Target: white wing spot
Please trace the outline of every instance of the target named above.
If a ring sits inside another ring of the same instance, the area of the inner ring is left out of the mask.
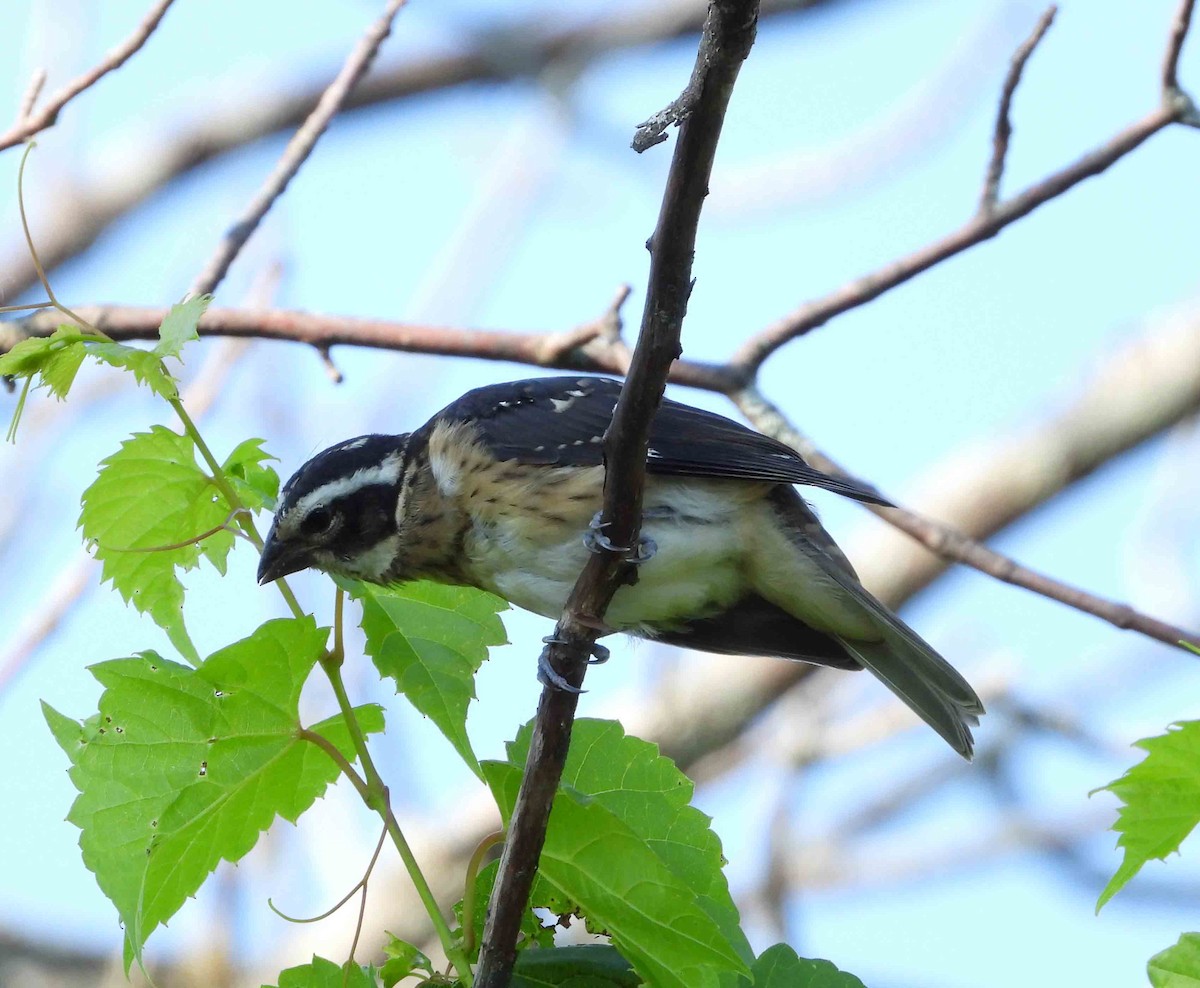
[[[647,450],[647,458],[661,458],[662,454],[658,451],[652,448]]]
[[[560,413],[565,411],[571,407],[574,402],[574,398],[557,398],[551,397],[550,401],[553,406],[555,413]]]

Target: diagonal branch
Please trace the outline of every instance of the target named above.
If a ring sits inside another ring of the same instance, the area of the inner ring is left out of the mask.
[[[190,289],[193,296],[210,295],[223,279],[233,261],[271,207],[306,160],[360,78],[365,74],[383,42],[390,33],[393,20],[407,0],[388,0],[383,13],[368,29],[345,61],[341,70],[323,93],[316,106],[289,142],[277,164],[236,223],[231,227]]]
[[[980,211],[956,231],[877,270],[850,282],[823,297],[804,304],[747,340],[734,354],[731,364],[749,384],[766,359],[783,345],[821,326],[833,318],[869,302],[944,261],[999,234],[1003,229],[1092,176],[1098,175],[1160,131],[1174,124],[1198,125],[1198,114],[1191,100],[1177,86],[1165,92],[1162,104],[1071,164],[1007,200]],[[1194,0],[1182,0],[1171,29],[1164,63],[1163,82],[1175,83],[1178,58],[1188,29]]]
[[[40,110],[35,111],[27,95],[22,114],[12,128],[0,135],[0,151],[20,144],[29,138],[54,125],[61,110],[74,98],[94,85],[107,74],[119,68],[141,49],[156,29],[174,0],[157,0],[130,36],[118,46],[110,50],[99,63],[70,82],[52,96]],[[36,82],[29,91],[35,94],[40,87]]]
[[[710,5],[690,87],[697,93],[688,116],[681,126],[668,177],[658,222],[650,243],[652,260],[641,330],[629,372],[604,440],[606,470],[603,515],[607,535],[619,545],[635,545],[639,531],[649,425],[662,397],[671,363],[680,353],[680,333],[691,288],[691,270],[698,223],[727,106],[739,70],[753,43],[759,10],[755,0],[717,0]],[[476,986],[480,988],[501,988],[508,984],[516,955],[516,938],[528,901],[552,806],[567,755],[578,694],[548,685],[542,693],[526,768],[510,824],[485,927]],[[604,551],[591,556],[572,592],[550,647],[549,660],[559,675],[578,688],[604,612],[617,589],[629,579],[630,564],[624,562],[624,552]]]
[[[615,11],[606,18],[547,23],[545,13],[513,18],[492,30],[469,33],[458,50],[405,58],[385,66],[378,66],[349,93],[343,111],[372,107],[472,84],[501,84],[544,78],[558,66],[568,64],[579,69],[615,52],[697,34],[702,27],[704,6],[694,0],[664,0],[660,3]],[[134,158],[89,183],[68,188],[47,206],[40,243],[41,256],[48,271],[91,247],[111,225],[150,199],[156,192],[199,167],[273,134],[296,129],[313,111],[324,89],[311,87],[306,80],[291,80],[292,84],[253,94],[253,98],[236,104],[206,108],[203,116],[167,133],[157,133],[144,140]],[[36,285],[36,275],[23,250],[0,257],[0,281],[6,297],[14,297]],[[763,5],[763,15],[794,15],[827,8],[847,0],[771,0]]]

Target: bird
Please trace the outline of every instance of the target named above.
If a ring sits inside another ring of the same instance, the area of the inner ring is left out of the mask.
[[[598,522],[604,483],[604,439],[622,384],[604,377],[562,376],[494,384],[468,391],[410,434],[367,434],[338,443],[308,459],[282,488],[260,558],[257,581],[262,585],[307,568],[383,586],[421,579],[484,589],[539,615],[558,619],[589,554],[608,542]],[[718,414],[664,398],[652,420],[647,447],[641,542],[631,553],[639,568],[636,584],[619,587],[603,617],[602,633],[618,632],[704,652],[792,659],[847,670],[868,669],[962,756],[970,760],[983,703],[964,677],[902,620],[864,588],[851,564],[793,485],[807,485],[866,503],[891,504],[865,483],[815,470],[794,448]],[[551,672],[543,652],[542,679]]]

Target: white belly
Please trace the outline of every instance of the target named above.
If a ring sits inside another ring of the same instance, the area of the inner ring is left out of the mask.
[[[673,490],[672,503],[678,513],[669,517],[652,517],[655,505],[650,501],[643,534],[654,540],[658,551],[640,567],[638,584],[619,588],[603,620],[612,629],[643,634],[677,625],[680,618],[692,619],[716,613],[733,603],[743,594],[746,583],[742,561],[745,541],[732,506],[708,485],[699,483],[686,500]],[[590,555],[583,543],[584,531],[562,527],[548,546],[546,526],[534,533],[528,516],[516,518],[496,518],[477,524],[464,543],[472,573],[480,585],[530,611],[556,619],[561,615],[568,596]]]

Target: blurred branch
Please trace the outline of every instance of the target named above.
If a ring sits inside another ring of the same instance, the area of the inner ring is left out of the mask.
[[[758,13],[758,0],[715,0],[710,6],[689,86],[689,111],[682,120],[654,233],[649,242],[651,264],[641,328],[628,374],[604,437],[605,472],[602,523],[606,536],[618,546],[635,547],[639,537],[649,429],[665,390],[669,369],[681,352],[680,335],[690,293],[697,230],[727,107],[740,69],[754,42]],[[609,549],[591,554],[571,593],[547,650],[549,665],[570,687],[549,683],[543,688],[520,790],[511,817],[484,928],[476,984],[477,988],[506,988],[516,957],[516,942],[543,847],[549,816],[566,760],[581,683],[608,604],[621,585],[636,581],[636,570],[627,559],[629,549]]]
[[[341,345],[502,361],[569,370],[625,374],[628,361],[612,344],[620,332],[619,306],[611,306],[599,317],[571,329],[555,332],[478,330],[384,320],[322,315],[290,310],[210,308],[199,323],[200,335],[266,339],[303,343],[321,351]],[[80,316],[118,341],[154,340],[167,308],[108,305],[73,306]],[[723,366],[691,361],[677,361],[672,369],[671,382],[724,393],[737,383]],[[57,313],[42,311],[0,324],[0,352],[5,352],[25,337],[50,335],[63,319]],[[629,292],[625,287],[620,294],[622,303]]]
[[[383,14],[369,27],[345,61],[340,72],[324,91],[315,107],[291,139],[273,170],[236,223],[231,227],[202,271],[191,286],[190,293],[196,296],[211,294],[223,279],[233,261],[271,207],[306,160],[358,81],[366,72],[383,42],[390,34],[393,20],[407,0],[388,0]]]
[[[707,5],[699,0],[668,0],[604,18],[566,24],[548,24],[544,14],[512,19],[487,31],[467,32],[467,43],[458,51],[416,57],[391,66],[376,66],[347,97],[342,110],[367,108],[473,83],[506,83],[538,78],[559,62],[579,67],[612,52],[696,35],[702,27]],[[324,88],[301,81],[273,92],[255,93],[253,100],[238,100],[205,108],[204,115],[190,125],[152,136],[124,159],[118,169],[98,180],[62,190],[47,205],[39,236],[39,253],[48,271],[89,248],[111,225],[191,170],[270,135],[298,127],[314,112]],[[9,256],[0,258],[0,283],[9,298],[36,285],[36,275],[22,246]],[[845,0],[771,0],[763,5],[764,16],[827,8]]]
[[[62,109],[74,98],[94,85],[107,74],[119,68],[142,47],[153,33],[172,4],[173,0],[158,0],[127,39],[107,53],[99,63],[70,82],[52,96],[40,110],[34,110],[34,102],[44,80],[36,75],[23,101],[19,118],[9,130],[0,134],[0,151],[17,145],[53,125]]]
[[[957,467],[947,468],[927,498],[934,507],[920,511],[872,508],[877,514],[936,554],[909,562],[916,570],[913,579],[923,587],[944,569],[946,560],[961,562],[994,577],[1163,642],[1200,641],[1195,634],[1034,571],[976,542],[1014,520],[1113,458],[1175,424],[1200,407],[1200,328],[1195,319],[1181,320],[1178,326],[1139,340],[1101,368],[1072,405],[1027,436],[1001,442],[989,455],[972,454],[964,476]],[[370,320],[356,320],[273,310],[210,309],[201,322],[201,334],[293,340],[324,350],[336,343],[519,362],[544,367],[623,373],[627,366],[622,350],[612,344],[619,336],[619,309],[624,290],[600,318],[564,333],[525,333],[467,330]],[[792,444],[818,467],[837,474],[847,472],[798,432],[755,387],[733,390],[728,367],[676,360],[670,380],[728,394],[755,427]],[[117,340],[153,339],[165,309],[85,306],[75,311]],[[31,335],[48,335],[59,321],[52,313],[40,312],[0,326],[0,351]],[[974,492],[975,507],[938,507],[939,492],[964,487]]]
[[[1012,129],[1010,118],[1011,104],[1026,63],[1051,26],[1057,13],[1057,6],[1052,3],[1040,17],[1031,35],[1015,52],[1003,85],[993,136],[993,152],[987,168],[984,185],[979,207],[980,212],[986,214],[994,210],[997,202]]]
[[[747,340],[733,355],[730,365],[750,383],[766,358],[785,344],[821,326],[834,317],[865,304],[953,256],[996,236],[1003,229],[1087,179],[1099,174],[1141,145],[1148,138],[1175,123],[1195,124],[1196,111],[1190,99],[1177,90],[1168,94],[1161,105],[1070,165],[1012,197],[980,211],[956,231],[876,271],[849,282],[824,297],[806,303]],[[1183,0],[1173,23],[1165,61],[1164,78],[1174,79],[1177,60],[1190,23],[1192,0]]]

